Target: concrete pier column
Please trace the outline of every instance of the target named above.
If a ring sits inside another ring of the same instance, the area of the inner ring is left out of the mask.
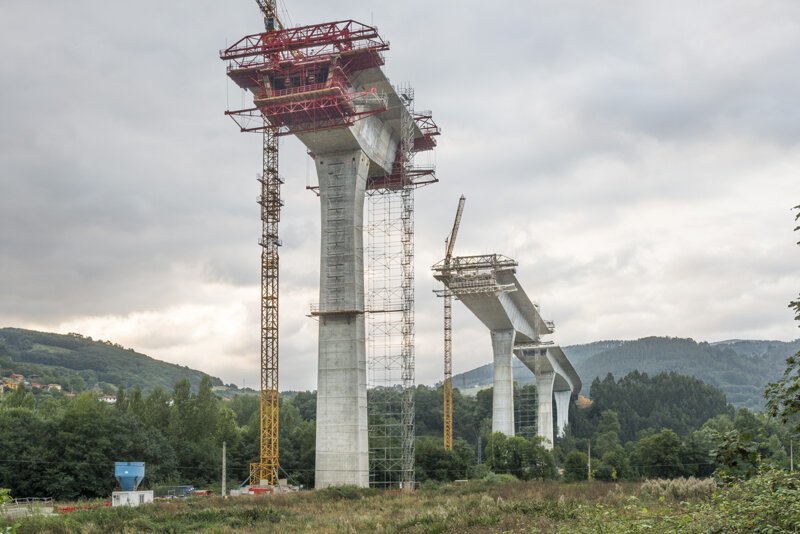
[[[321,207],[321,245],[316,450],[316,488],[340,485],[369,486],[369,474],[366,361],[364,309],[363,210],[369,160],[361,150],[316,155],[315,159],[318,176]]]
[[[555,399],[558,437],[563,437],[568,422],[568,418],[571,395],[571,390],[566,390],[564,391],[558,391],[554,392],[554,397]]]
[[[494,369],[493,382],[492,432],[500,432],[508,436],[514,436],[514,408],[512,358],[516,331],[512,329],[491,331]]]
[[[555,374],[553,371],[543,370],[536,372],[537,402],[537,435],[545,438],[544,446],[548,449],[552,449],[554,441],[553,432],[553,389]]]

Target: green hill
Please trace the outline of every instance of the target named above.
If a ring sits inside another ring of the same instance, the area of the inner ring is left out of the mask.
[[[182,378],[188,378],[193,386],[197,386],[204,373],[190,368],[160,361],[107,341],[94,340],[76,334],[64,335],[13,328],[1,328],[0,333],[0,374],[5,376],[13,372],[21,373],[41,383],[56,383],[67,389],[75,391],[105,384],[115,386],[122,384],[128,387],[138,386],[147,391],[159,386],[165,389],[171,389],[174,383]],[[222,385],[221,379],[212,377],[212,385]]]
[[[722,390],[734,406],[762,410],[764,405],[762,393],[766,384],[778,378],[785,367],[785,359],[800,350],[800,339],[790,342],[755,340],[732,340],[715,343],[697,342],[691,339],[656,337],[649,337],[631,341],[604,341],[583,345],[564,347],[564,351],[570,359],[583,382],[583,391],[586,395],[595,377],[604,377],[609,373],[619,378],[635,370],[653,375],[664,371],[693,376]],[[492,365],[488,364],[453,377],[454,386],[464,390],[492,385]],[[518,360],[514,359],[514,374],[517,381],[522,384],[531,382],[534,376]]]

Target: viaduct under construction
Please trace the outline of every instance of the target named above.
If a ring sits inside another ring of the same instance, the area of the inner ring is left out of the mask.
[[[413,88],[392,85],[382,70],[388,45],[373,27],[349,20],[286,28],[276,14],[275,0],[256,0],[264,17],[265,31],[243,37],[221,52],[230,79],[253,98],[251,107],[225,111],[243,131],[263,134],[260,206],[262,224],[261,253],[260,455],[250,468],[250,486],[276,486],[280,475],[279,454],[279,225],[282,207],[278,139],[283,136],[295,135],[306,147],[316,166],[318,185],[310,187],[320,198],[321,225],[319,302],[311,306],[310,315],[319,321],[315,487],[342,485],[412,488],[414,484],[414,399],[415,377],[414,328],[414,191],[436,181],[434,166],[415,165],[415,155],[435,149],[440,131],[429,112],[416,112]],[[536,373],[539,392],[539,433],[552,443],[552,401],[554,388],[560,429],[565,425],[570,395],[580,389],[580,381],[560,348],[540,338],[552,332],[552,323],[543,320],[514,277],[516,262],[499,256],[453,257],[452,252],[463,203],[463,196],[444,261],[434,267],[436,278],[445,283],[445,322],[444,447],[452,448],[451,297],[461,300],[491,329],[494,363],[493,430],[514,435],[512,351]]]
[[[266,31],[241,38],[219,54],[228,64],[228,76],[240,87],[252,94],[253,106],[227,112],[244,132],[263,133],[263,172],[261,176],[262,262],[260,461],[250,467],[251,484],[276,485],[279,474],[278,451],[278,309],[280,190],[283,181],[278,171],[278,137],[292,134],[305,144],[317,170],[321,217],[320,301],[310,311],[319,321],[319,333],[315,487],[338,485],[411,487],[414,479],[414,189],[436,181],[433,167],[414,167],[414,154],[434,149],[439,131],[429,112],[416,113],[412,88],[392,86],[381,68],[388,45],[373,27],[347,20],[285,29],[276,15],[274,2],[257,0],[265,18]],[[375,393],[368,404],[368,384]]]

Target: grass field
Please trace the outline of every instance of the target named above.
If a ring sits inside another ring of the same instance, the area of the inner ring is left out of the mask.
[[[516,482],[501,476],[486,480],[426,487],[411,495],[374,490],[343,488],[261,497],[218,498],[196,498],[158,503],[135,509],[105,508],[59,516],[29,518],[15,524],[14,532],[195,532],[199,531],[220,532],[407,532],[411,533],[464,532],[709,532],[754,531],[744,525],[741,530],[721,521],[712,496],[713,484],[709,481],[681,481],[665,483],[600,483]],[[772,532],[793,531],[778,529]]]

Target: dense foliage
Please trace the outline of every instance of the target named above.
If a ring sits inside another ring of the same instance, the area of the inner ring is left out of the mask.
[[[616,381],[610,373],[603,379],[596,378],[591,385],[591,396],[593,403],[587,415],[591,422],[598,422],[605,411],[609,410],[616,413],[619,424],[619,438],[623,443],[636,439],[642,430],[668,428],[680,435],[684,435],[699,427],[707,420],[717,415],[726,414],[732,415],[733,411],[727,404],[725,396],[721,391],[695,378],[669,373],[664,373],[651,377],[644,373],[634,371]]]
[[[780,418],[786,423],[792,422],[796,431],[800,433],[800,350],[795,354],[786,359],[786,368],[782,377],[775,382],[768,385],[765,392],[768,402],[768,408],[771,414]],[[789,307],[794,310],[796,320],[800,323],[800,296],[795,300],[789,303]],[[800,220],[800,204],[794,208],[798,210],[795,220]],[[800,225],[794,229],[800,231]]]
[[[444,451],[441,442],[441,389],[418,386],[416,399],[418,440],[416,454],[417,477],[422,483],[478,478],[492,472],[522,479],[547,479],[584,480],[589,475],[587,455],[591,441],[592,477],[603,481],[655,477],[708,476],[716,472],[745,478],[756,471],[758,459],[776,466],[787,466],[788,428],[744,408],[734,413],[717,390],[689,378],[671,374],[652,377],[636,372],[617,381],[610,378],[596,381],[592,388],[595,401],[591,408],[572,410],[568,431],[549,452],[539,438],[508,437],[491,433],[491,389],[483,391],[473,398],[454,392],[455,444],[453,451]],[[87,391],[70,400],[65,394],[19,389],[0,398],[0,485],[11,489],[14,496],[50,496],[62,499],[107,496],[114,487],[113,461],[146,461],[146,484],[152,487],[181,484],[212,485],[219,481],[222,443],[227,442],[229,488],[246,479],[249,463],[258,456],[258,398],[254,395],[240,395],[228,400],[213,395],[211,378],[205,377],[195,390],[186,379],[178,381],[169,392],[158,387],[146,394],[139,388],[116,390],[117,403],[109,406]],[[281,395],[281,465],[291,482],[310,488],[314,482],[316,393],[289,392]],[[652,410],[643,402],[634,402],[638,396],[657,399]]]

